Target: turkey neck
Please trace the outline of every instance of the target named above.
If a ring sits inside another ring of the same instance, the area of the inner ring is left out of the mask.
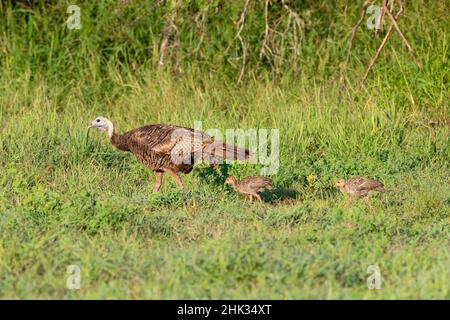
[[[238,186],[236,179],[233,178],[231,181],[231,184],[234,190],[237,190]]]
[[[119,135],[115,133],[115,131],[114,130],[110,139],[113,146],[114,146],[118,149],[124,151],[130,151],[129,147],[128,146],[128,142],[124,137],[123,135]]]

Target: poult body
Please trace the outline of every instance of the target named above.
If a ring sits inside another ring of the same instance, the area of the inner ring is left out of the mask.
[[[263,201],[262,197],[257,193],[266,189],[270,189],[273,185],[272,180],[266,177],[256,176],[251,177],[247,177],[238,182],[234,177],[230,176],[225,180],[225,184],[231,184],[234,190],[239,193],[247,195],[251,202],[255,196],[261,203]]]
[[[336,183],[336,186],[338,186],[341,192],[350,194],[351,202],[358,198],[362,198],[368,202],[370,198],[370,193],[374,191],[377,192],[384,192],[386,191],[382,183],[376,180],[370,178],[360,177],[355,177],[347,180],[343,179],[339,179]]]

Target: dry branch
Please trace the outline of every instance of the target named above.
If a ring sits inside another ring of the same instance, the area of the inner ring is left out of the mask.
[[[366,80],[371,69],[378,58],[388,39],[391,35],[393,30],[393,25],[391,25],[377,50],[374,56],[371,60],[361,81],[362,86]],[[400,4],[400,8],[395,17],[396,21],[402,13],[404,8],[401,2]],[[388,11],[387,6],[383,6],[383,11]],[[383,1],[383,4],[385,4],[386,1]]]
[[[392,23],[397,32],[400,36],[407,47],[412,57],[412,58],[418,67],[421,68],[421,65],[415,55],[412,47],[409,43],[399,27],[396,21],[396,17],[395,19],[389,10],[388,10],[386,6],[384,6],[384,8]],[[400,4],[400,6],[403,12],[403,5],[402,0],[398,0]]]
[[[421,63],[417,58],[412,47],[404,35],[397,23],[398,19],[404,10],[404,5],[402,0],[382,0],[381,12],[380,13],[379,28],[383,28],[384,17],[386,14],[391,22],[391,24],[386,33],[374,56],[369,63],[364,74],[361,81],[361,85],[364,85],[370,71],[377,60],[381,52],[385,46],[394,29],[395,29],[400,36],[407,47],[410,54],[413,60],[420,69],[421,67]],[[345,60],[341,72],[341,93],[342,88],[346,88],[348,93],[346,85],[346,72],[350,58],[350,55],[356,33],[361,24],[364,19],[366,12],[366,8],[369,2],[366,0],[363,4],[360,16],[356,24],[352,29]],[[399,11],[393,16],[394,5],[397,1],[399,5]],[[378,34],[378,29],[376,29],[374,33]]]
[[[350,96],[349,91],[346,84],[346,74],[348,65],[350,58],[351,50],[353,46],[354,38],[355,40],[357,30],[360,26],[364,19],[366,15],[366,9],[369,3],[369,1],[365,0],[367,1],[364,1],[361,9],[360,16],[357,22],[352,29],[348,44],[346,56],[344,63],[344,64],[341,69],[340,75],[340,79],[341,85],[339,92],[339,96],[338,100],[339,102],[341,101],[342,93],[342,89],[345,88],[351,100],[351,94]]]
[[[243,11],[241,13],[240,18],[237,23],[238,29],[238,31],[236,37],[240,41],[243,53],[242,56],[242,63],[240,72],[238,77],[237,84],[238,82],[239,84],[242,79],[244,74],[247,56],[248,47],[242,38],[241,34],[245,24],[245,21],[249,3],[249,0],[245,0]]]
[[[178,43],[175,43],[174,39],[178,34],[178,29],[175,23],[175,18],[177,13],[175,8],[173,11],[169,13],[169,15],[166,19],[166,24],[164,28],[163,35],[163,39],[161,44],[159,64],[161,66],[165,64],[168,49],[171,47],[174,49],[178,47]],[[170,55],[173,56],[174,52]]]

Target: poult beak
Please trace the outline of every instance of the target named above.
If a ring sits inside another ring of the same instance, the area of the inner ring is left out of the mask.
[[[87,128],[88,129],[92,128],[93,127],[92,124],[89,124]]]

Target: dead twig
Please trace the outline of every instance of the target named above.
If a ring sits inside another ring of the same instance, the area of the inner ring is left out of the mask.
[[[409,52],[411,55],[413,60],[419,68],[421,68],[421,64],[418,60],[411,45],[409,43],[399,27],[396,21],[396,17],[395,19],[392,14],[387,8],[386,4],[384,4],[384,8],[393,25],[397,32],[400,36],[407,47]],[[400,6],[403,12],[403,4],[402,0],[398,0],[400,4]]]
[[[391,24],[386,33],[374,56],[369,63],[360,83],[362,87],[367,79],[368,75],[386,44],[394,29],[395,29],[400,36],[407,47],[410,54],[415,64],[421,69],[421,64],[416,56],[412,47],[401,30],[397,23],[398,19],[404,10],[404,5],[403,0],[382,0],[381,12],[377,22],[375,33],[377,35],[379,30],[382,29],[384,21],[385,15],[390,19]],[[353,42],[356,36],[357,29],[359,28],[366,14],[366,8],[370,1],[366,0],[363,3],[359,19],[352,29],[347,49],[346,57],[340,73],[340,77],[341,87],[339,91],[339,102],[341,99],[341,95],[342,89],[346,89],[350,97],[350,95],[346,83],[347,81],[346,74],[350,58],[350,54],[353,46]],[[400,7],[398,11],[394,17],[393,12],[396,1]]]
[[[338,104],[340,103],[342,96],[342,89],[345,89],[350,99],[352,99],[346,83],[346,75],[348,64],[350,59],[351,49],[352,49],[354,40],[356,36],[357,29],[359,28],[363,21],[366,15],[366,9],[369,3],[369,1],[365,0],[363,3],[360,14],[360,16],[353,28],[352,27],[351,33],[348,44],[346,56],[345,60],[340,72],[340,78],[341,86],[339,92],[338,100]]]
[[[383,26],[384,21],[384,17],[386,12],[384,8],[386,7],[387,3],[388,0],[383,0],[381,8],[380,17],[377,24],[376,23],[375,34],[377,37],[379,33]]]
[[[305,21],[300,17],[299,13],[284,0],[278,1],[276,5],[281,5],[282,9],[287,13],[279,15],[271,24],[269,21],[269,9],[273,4],[271,0],[265,0],[264,5],[264,37],[263,37],[259,52],[259,60],[262,61],[265,57],[276,77],[278,77],[280,73],[280,68],[288,59],[291,60],[296,59],[300,54],[300,45],[302,38],[302,31],[305,27]],[[288,54],[292,52],[292,56]]]
[[[391,25],[377,50],[374,56],[371,60],[369,64],[361,81],[361,82],[362,87],[367,79],[369,73],[384,47],[387,42],[388,39],[391,35],[393,31],[393,25]],[[398,19],[403,12],[404,8],[402,3],[400,1],[400,8],[395,17],[395,20],[399,20]],[[383,11],[385,12],[390,10],[385,6],[386,2],[387,1],[383,1],[383,6],[384,4]]]
[[[240,72],[237,81],[238,84],[242,80],[245,70],[245,66],[246,64],[248,47],[245,43],[241,35],[241,33],[245,25],[245,21],[249,3],[249,0],[245,0],[243,11],[241,13],[240,18],[236,24],[239,26],[235,39],[237,38],[240,41],[243,53],[242,54],[242,62]]]
[[[392,0],[390,3],[391,8],[388,8],[388,0],[383,0],[382,5],[382,15],[386,14],[389,18],[392,23],[387,32],[376,52],[374,56],[371,60],[361,81],[361,85],[362,87],[367,79],[369,73],[387,42],[393,31],[395,29],[400,36],[407,47],[411,55],[413,60],[420,69],[421,65],[418,59],[417,59],[411,46],[404,36],[397,23],[397,21],[404,10],[404,5],[402,0]],[[395,1],[398,1],[399,5],[399,11],[393,17],[392,13]]]
[[[265,28],[263,41],[261,45],[259,57],[260,57],[261,60],[264,54],[265,54],[265,50],[270,50],[270,48],[268,48],[266,44],[269,36],[270,26],[269,28],[268,17],[268,7],[270,0],[266,0],[265,3],[264,17],[265,21]]]
[[[353,46],[353,42],[356,36],[357,29],[359,28],[365,17],[366,13],[366,9],[369,3],[369,1],[364,1],[362,7],[359,19],[351,31],[351,35],[348,44],[346,58],[344,64],[344,72],[349,62],[351,50]]]
[[[167,52],[169,47],[171,46],[171,42],[173,42],[175,36],[178,32],[178,29],[175,24],[175,17],[176,13],[175,12],[171,12],[166,22],[166,26],[164,29],[163,35],[163,39],[161,45],[160,54],[159,65],[161,66],[165,64]],[[177,47],[177,44],[174,45],[176,46],[172,45],[172,47]],[[173,56],[173,51],[172,54]]]

